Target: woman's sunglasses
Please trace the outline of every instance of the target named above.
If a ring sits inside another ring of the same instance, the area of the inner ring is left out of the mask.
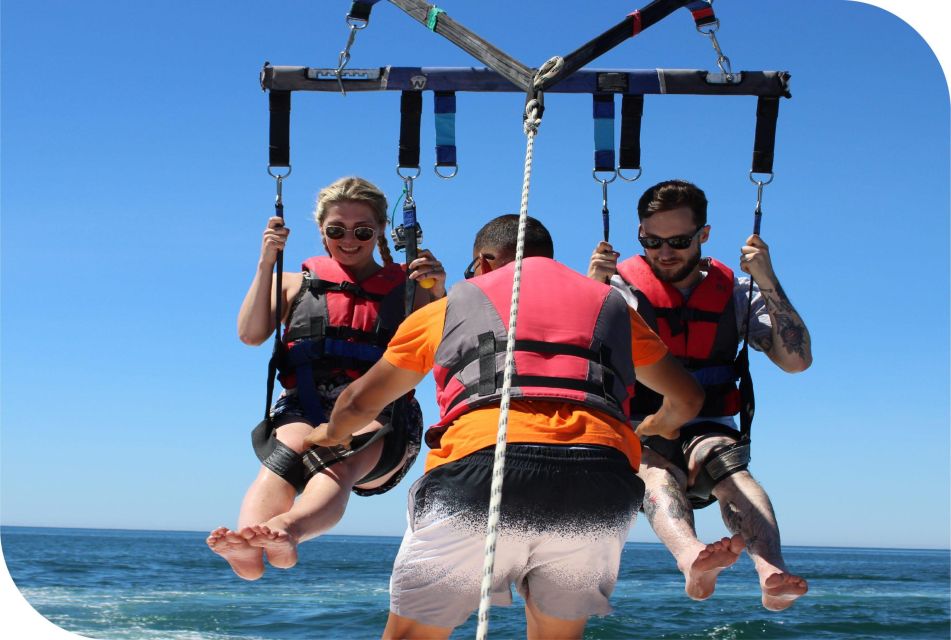
[[[638,236],[638,240],[643,247],[649,249],[658,249],[666,242],[672,249],[679,250],[684,250],[691,246],[694,239],[704,227],[699,227],[692,235],[682,235],[666,238],[662,238],[654,236]]]
[[[355,239],[361,242],[366,242],[372,240],[376,234],[376,230],[371,227],[361,226],[353,229],[352,233]],[[348,230],[345,227],[336,225],[327,225],[324,229],[324,233],[326,237],[335,240],[339,240],[343,238]]]

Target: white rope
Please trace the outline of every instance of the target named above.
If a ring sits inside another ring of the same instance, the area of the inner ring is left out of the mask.
[[[524,238],[528,212],[528,200],[533,160],[534,139],[541,123],[540,104],[535,98],[526,103],[524,126],[527,141],[518,228],[514,271],[501,400],[490,495],[485,550],[476,640],[486,640],[488,633],[488,614],[491,603],[491,592],[500,510],[507,441],[507,427],[511,390],[511,382],[514,369],[514,348],[524,246]],[[565,63],[561,57],[555,57],[546,62],[535,76],[534,83],[536,88],[548,77],[557,75]]]

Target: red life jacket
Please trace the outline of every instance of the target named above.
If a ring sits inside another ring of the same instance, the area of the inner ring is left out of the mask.
[[[706,401],[699,415],[706,417],[734,415],[740,410],[740,398],[736,382],[738,377],[734,367],[739,341],[733,298],[734,274],[727,266],[711,258],[706,259],[706,275],[685,300],[679,290],[657,278],[643,256],[635,256],[618,264],[618,272],[630,286],[638,299],[638,312],[669,348],[671,354],[678,358],[705,389]],[[655,412],[662,402],[662,397],[642,385],[637,385],[632,411],[636,418]]]
[[[404,293],[405,273],[402,266],[394,263],[385,266],[358,284],[340,264],[328,257],[311,257],[302,264],[303,278],[300,291],[291,306],[284,336],[285,354],[279,367],[281,384],[287,388],[302,387],[302,376],[317,381],[343,375],[355,380],[380,358],[388,342],[404,317]],[[305,394],[304,388],[299,388],[299,394]]]
[[[564,401],[580,405],[629,423],[629,401],[634,385],[629,311],[623,297],[609,287],[582,276],[549,258],[535,257],[524,259],[515,340],[515,366],[510,397]],[[514,269],[514,262],[492,272],[454,285],[448,296],[442,340],[435,354],[433,370],[441,419],[425,436],[430,446],[437,446],[440,435],[457,416],[476,408],[500,403]]]

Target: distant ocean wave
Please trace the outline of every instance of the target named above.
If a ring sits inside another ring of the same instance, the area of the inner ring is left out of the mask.
[[[247,582],[235,577],[224,561],[206,549],[205,533],[2,527],[0,535],[8,570],[27,601],[48,619],[69,631],[99,639],[236,640],[297,640],[301,638],[378,638],[387,618],[389,574],[400,540],[392,537],[325,536],[301,545],[301,561],[292,571],[269,570],[261,581]],[[810,593],[785,612],[771,613],[762,608],[756,575],[747,556],[721,575],[716,594],[705,602],[693,602],[683,594],[683,580],[668,552],[658,544],[632,543],[626,546],[611,616],[591,619],[585,638],[772,639],[796,638],[842,640],[936,638],[947,639],[951,630],[951,557],[947,551],[789,547],[785,551],[789,566],[810,580]],[[491,610],[490,638],[524,637],[524,617],[517,597],[516,606]],[[475,637],[474,616],[454,634],[454,638]]]

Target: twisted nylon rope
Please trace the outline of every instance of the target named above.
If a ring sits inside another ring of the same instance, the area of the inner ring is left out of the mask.
[[[533,160],[534,139],[541,123],[539,100],[533,99],[526,104],[524,126],[527,141],[516,248],[513,282],[499,419],[490,493],[490,499],[477,631],[476,640],[486,640],[488,633],[488,613],[491,603],[491,590],[500,511],[507,439],[507,425],[511,391],[511,382],[514,369],[514,348],[524,246],[524,238],[528,212],[528,200]],[[545,63],[535,76],[534,85],[536,89],[549,77],[557,75],[565,64],[562,58],[554,57]]]

